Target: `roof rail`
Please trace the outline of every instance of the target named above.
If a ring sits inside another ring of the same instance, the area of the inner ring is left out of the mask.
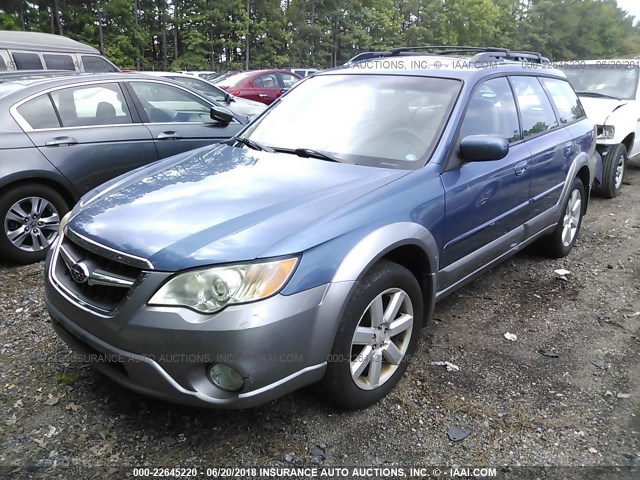
[[[549,63],[549,59],[537,52],[521,51],[513,51],[505,48],[495,47],[450,46],[436,45],[427,45],[425,46],[412,46],[395,48],[388,51],[383,51],[363,52],[353,57],[347,64],[348,65],[373,58],[401,56],[402,55],[420,55],[424,51],[429,51],[428,55],[438,55],[475,54],[470,61],[477,62],[508,60],[535,63]]]

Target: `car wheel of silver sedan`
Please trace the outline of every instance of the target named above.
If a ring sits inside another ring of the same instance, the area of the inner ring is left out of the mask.
[[[0,223],[2,230],[0,237],[0,254],[6,259],[13,262],[27,264],[45,259],[48,250],[57,237],[61,217],[67,212],[68,208],[63,198],[54,190],[47,186],[34,184],[27,184],[15,187],[7,191],[0,202]]]
[[[397,384],[407,367],[417,343],[422,322],[423,300],[420,287],[414,275],[404,267],[387,261],[381,261],[368,272],[358,284],[347,305],[339,326],[331,354],[328,359],[327,371],[322,382],[322,390],[334,403],[347,408],[363,408],[381,399]]]

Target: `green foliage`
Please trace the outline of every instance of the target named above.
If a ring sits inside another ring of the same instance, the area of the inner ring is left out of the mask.
[[[249,48],[249,68],[292,66],[327,67],[342,64],[360,51],[385,49],[405,45],[488,45],[539,51],[553,60],[629,56],[640,53],[640,31],[618,6],[615,0],[47,0],[2,0],[0,8],[0,29],[39,31],[63,34],[101,49],[106,56],[123,68],[150,69],[212,69],[221,71],[244,68]]]

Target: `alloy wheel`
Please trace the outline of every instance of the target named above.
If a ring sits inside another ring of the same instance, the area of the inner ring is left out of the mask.
[[[57,237],[60,220],[58,211],[50,201],[40,197],[26,197],[13,204],[5,216],[4,223],[4,233],[11,243],[17,248],[23,251],[36,252],[48,248]]]
[[[381,293],[370,303],[361,317],[354,333],[351,343],[351,356],[350,367],[352,379],[357,386],[364,390],[372,390],[379,387],[391,378],[403,360],[409,347],[414,322],[413,307],[410,297],[406,292],[398,288],[391,288]]]
[[[581,195],[580,191],[576,189],[572,193],[569,199],[563,221],[562,242],[565,247],[569,246],[573,241],[577,233],[582,212],[581,202]]]

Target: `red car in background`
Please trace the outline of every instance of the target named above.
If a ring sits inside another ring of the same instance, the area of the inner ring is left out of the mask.
[[[257,101],[269,105],[303,77],[286,70],[251,70],[237,73],[219,81],[215,85],[235,96]]]

